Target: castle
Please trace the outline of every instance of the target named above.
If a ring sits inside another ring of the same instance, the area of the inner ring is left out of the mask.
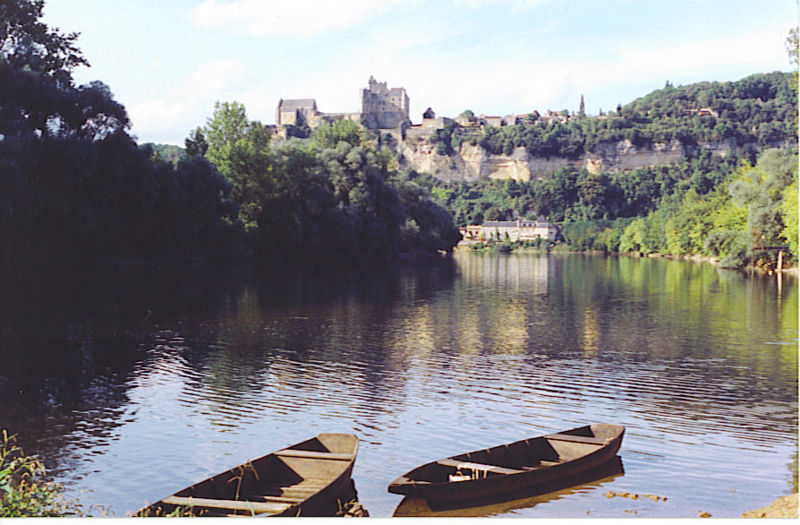
[[[318,110],[315,98],[297,99],[280,99],[276,112],[276,134],[286,137],[289,127],[307,127],[313,130],[323,123],[344,120],[349,120],[358,123],[368,130],[381,130],[396,136],[399,140],[430,137],[437,130],[452,124],[458,125],[468,134],[477,135],[486,127],[496,127],[511,126],[529,120],[556,121],[565,122],[571,118],[568,113],[547,111],[543,116],[536,111],[525,115],[494,116],[465,114],[456,118],[438,117],[430,107],[423,113],[421,124],[412,124],[409,114],[409,97],[404,87],[387,88],[387,82],[378,82],[370,75],[367,88],[361,89],[361,111],[350,113],[326,113]]]
[[[342,120],[350,120],[358,122],[368,129],[393,129],[402,128],[410,125],[409,112],[409,98],[404,88],[388,88],[386,82],[378,82],[370,75],[367,88],[361,90],[361,112],[355,113],[323,113],[318,110],[315,99],[280,99],[276,113],[276,126],[307,126],[312,129],[318,127],[321,123]]]

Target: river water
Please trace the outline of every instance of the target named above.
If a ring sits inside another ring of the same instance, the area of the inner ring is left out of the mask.
[[[18,434],[26,452],[39,455],[70,497],[78,498],[88,511],[120,517],[207,476],[322,432],[354,432],[362,441],[353,477],[360,500],[373,517],[428,512],[420,502],[406,502],[386,490],[388,483],[414,466],[446,456],[595,422],[620,423],[628,428],[619,454],[622,468],[604,478],[554,494],[456,513],[521,517],[697,517],[701,511],[716,517],[735,517],[798,490],[798,291],[796,279],[720,270],[708,264],[668,260],[545,254],[503,255],[457,252],[453,259],[408,270],[311,274],[300,271],[259,277],[198,271],[132,270],[74,280],[39,275],[36,280],[6,279],[0,304],[0,426]],[[659,499],[608,497],[608,492],[658,495]]]

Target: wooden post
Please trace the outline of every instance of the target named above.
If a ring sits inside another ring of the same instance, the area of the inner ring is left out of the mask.
[[[781,272],[782,270],[782,250],[779,250],[778,256],[777,267],[777,272]]]

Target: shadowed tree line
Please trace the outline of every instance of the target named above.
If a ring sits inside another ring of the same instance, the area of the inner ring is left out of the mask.
[[[2,0],[0,6],[0,234],[4,242],[4,261],[23,265],[34,258],[58,261],[156,260],[195,257],[217,260],[252,252],[268,261],[272,256],[359,259],[379,259],[451,249],[460,237],[449,215],[429,200],[422,189],[398,182],[386,155],[347,134],[354,130],[338,129],[313,141],[313,147],[271,147],[266,126],[247,120],[241,104],[219,104],[206,127],[187,138],[187,155],[177,158],[176,151],[151,144],[141,148],[129,133],[130,121],[123,105],[115,101],[109,88],[99,81],[76,87],[71,74],[76,66],[89,64],[76,45],[77,33],[65,35],[41,22],[44,0]]]
[[[150,151],[141,149],[127,132],[131,125],[124,107],[114,100],[109,88],[100,81],[77,87],[72,80],[72,68],[88,63],[76,45],[77,34],[64,35],[41,24],[43,1],[0,1],[0,138],[0,233],[4,247],[4,261],[23,265],[34,259],[62,261],[220,254],[231,249],[236,241],[236,203],[229,199],[231,184],[210,165],[200,159],[188,159],[176,165],[152,161]]]
[[[383,260],[397,256],[411,257],[451,250],[461,238],[450,213],[433,201],[428,191],[399,172],[393,155],[387,149],[378,149],[356,122],[344,121],[323,124],[312,132],[309,140],[290,139],[279,144],[271,144],[268,128],[259,122],[248,120],[244,106],[236,102],[217,103],[205,126],[196,128],[185,141],[187,155],[208,160],[233,184],[232,199],[241,206],[239,216],[248,240],[257,255],[263,256],[290,253],[308,258],[333,255],[347,259]]]

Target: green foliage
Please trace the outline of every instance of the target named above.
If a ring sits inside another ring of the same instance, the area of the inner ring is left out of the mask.
[[[800,219],[798,217],[798,182],[796,178],[784,191],[781,205],[781,209],[785,226],[780,235],[787,240],[790,250],[795,256],[800,255],[798,251],[798,223]]]
[[[72,71],[75,67],[89,64],[76,44],[78,33],[63,34],[40,21],[43,15],[44,0],[5,0],[0,3],[0,52],[4,61],[17,70],[26,70],[44,75],[52,79],[61,87],[72,87]]]
[[[358,123],[348,120],[340,120],[327,123],[323,123],[311,133],[311,140],[315,147],[320,150],[336,148],[339,142],[345,142],[353,146],[358,146],[363,144],[366,140],[366,136]]]
[[[626,140],[639,147],[676,140],[687,146],[731,139],[741,145],[756,144],[760,148],[770,147],[786,140],[797,143],[797,93],[792,79],[797,75],[777,72],[753,75],[736,82],[704,82],[676,88],[670,84],[625,106],[620,106],[615,114],[597,118],[571,118],[566,121],[530,118],[523,119],[521,123],[500,128],[486,127],[477,142],[492,154],[510,154],[515,147],[522,146],[532,155],[576,158],[586,152],[598,152],[604,145]],[[432,142],[441,142],[441,137],[436,136]]]
[[[625,229],[633,220],[626,218],[622,218],[611,221],[605,220],[591,220],[565,223],[561,229],[565,240],[571,249],[581,251],[587,251],[591,250],[607,252],[607,253],[620,251],[621,237]]]
[[[466,139],[466,134],[463,128],[455,122],[451,122],[441,129],[436,129],[428,141],[435,145],[437,154],[442,155],[454,155],[460,149],[461,145]]]
[[[739,171],[736,178],[730,185],[730,193],[735,203],[748,209],[747,220],[747,243],[750,248],[782,244],[786,240],[781,236],[785,226],[782,215],[781,205],[786,189],[797,179],[797,151],[767,150],[760,156],[755,166],[744,165]]]
[[[797,67],[800,59],[800,41],[798,38],[798,27],[793,27],[790,31],[785,43],[786,48],[790,63]]]
[[[176,164],[187,155],[184,149],[178,146],[165,144],[145,143],[139,146],[149,152],[151,157],[155,163],[159,163],[163,162],[172,164]]]
[[[114,258],[147,258],[218,253],[235,241],[234,206],[227,198],[228,182],[206,163],[173,164],[154,162],[150,148],[141,149],[125,131],[129,124],[125,108],[114,100],[108,87],[99,82],[77,87],[66,85],[48,74],[26,66],[18,67],[0,59],[0,135],[4,136],[0,144],[0,235],[4,240],[3,262],[17,262],[31,258],[42,258],[64,262],[68,260],[108,260]]]
[[[29,517],[55,517],[80,515],[81,511],[76,503],[65,500],[61,495],[61,488],[57,485],[44,481],[45,469],[43,464],[36,458],[24,455],[22,449],[15,445],[15,437],[7,434],[5,429],[0,437],[0,518]]]
[[[250,246],[261,260],[280,257],[316,259],[328,253],[335,253],[340,260],[383,260],[394,256],[450,250],[461,238],[449,214],[431,199],[427,189],[394,172],[395,160],[387,150],[377,151],[358,124],[351,121],[339,121],[323,124],[313,132],[309,141],[290,140],[279,146],[270,145],[258,124],[248,122],[244,107],[238,104],[218,104],[204,131],[209,140],[207,156],[232,183],[231,198],[240,206],[239,219],[244,227]],[[229,130],[223,134],[214,130]],[[218,141],[215,136],[227,137]]]
[[[189,157],[204,156],[208,149],[208,144],[204,136],[203,128],[198,126],[198,127],[194,129],[184,141],[185,147],[185,154]]]

